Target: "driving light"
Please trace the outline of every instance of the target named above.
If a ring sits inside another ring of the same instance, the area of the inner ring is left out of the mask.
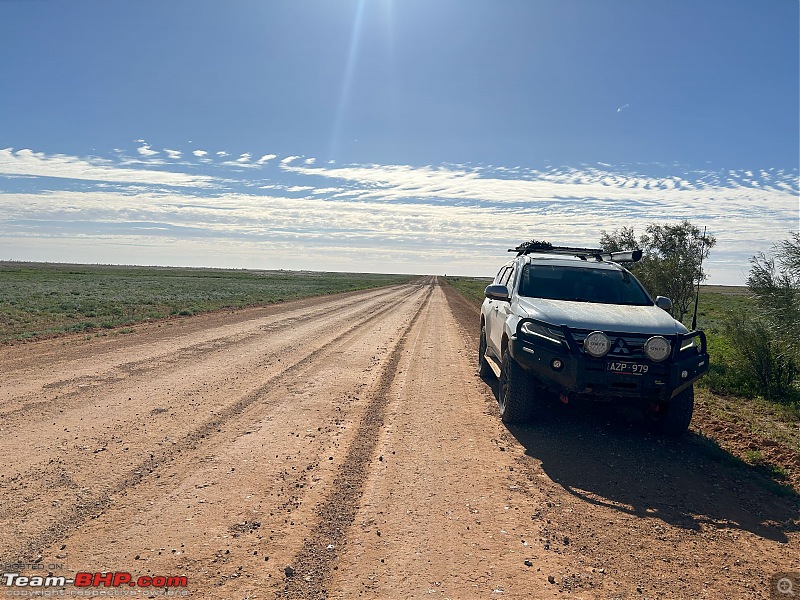
[[[671,345],[668,340],[660,336],[654,336],[647,340],[644,345],[644,351],[648,358],[656,362],[664,361],[669,355],[671,351]]]
[[[607,336],[602,332],[596,331],[591,333],[585,338],[583,343],[585,352],[594,357],[599,358],[606,355],[610,348],[610,342]]]

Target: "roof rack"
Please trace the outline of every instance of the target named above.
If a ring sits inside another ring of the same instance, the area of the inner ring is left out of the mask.
[[[631,251],[613,252],[608,252],[601,249],[583,248],[560,246],[553,246],[550,242],[532,240],[523,243],[515,248],[507,250],[510,252],[516,252],[518,256],[534,253],[565,255],[574,256],[585,261],[591,258],[598,262],[602,261],[615,262],[636,262],[640,260],[642,256],[642,250],[639,249]]]

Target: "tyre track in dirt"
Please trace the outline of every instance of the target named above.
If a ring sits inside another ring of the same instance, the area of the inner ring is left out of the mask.
[[[16,418],[14,431],[0,423],[0,563],[41,556],[41,564],[62,563],[59,573],[70,577],[77,571],[126,571],[138,575],[187,576],[190,597],[232,599],[560,598],[769,598],[768,579],[777,570],[800,570],[797,502],[766,490],[753,475],[712,459],[693,433],[680,442],[654,437],[621,420],[559,406],[530,426],[508,428],[500,422],[491,382],[476,377],[477,311],[451,289],[430,278],[421,285],[353,295],[344,300],[298,303],[203,321],[191,318],[168,332],[149,326],[116,340],[56,341],[14,349],[15,357],[0,355],[0,364],[25,365],[24,356],[46,356],[39,381],[69,381],[75,367],[111,374],[116,365],[194,344],[199,352],[174,364],[153,362],[153,369],[83,389],[61,405],[68,433],[48,414],[30,411]],[[316,329],[288,316],[319,315]],[[42,391],[39,402],[53,402],[52,393],[71,391],[67,387]],[[211,339],[241,340],[216,349]],[[284,324],[251,336],[259,327],[279,322]],[[61,520],[74,512],[79,518],[72,524]]]
[[[302,544],[300,536],[311,525],[303,520],[305,505],[316,506],[334,478],[336,469],[351,442],[365,407],[368,390],[372,388],[394,342],[419,308],[424,290],[405,296],[400,314],[383,313],[381,318],[358,330],[349,348],[331,349],[331,354],[312,362],[282,386],[277,386],[269,394],[290,396],[266,412],[251,410],[225,428],[197,452],[186,452],[162,470],[161,477],[149,477],[114,501],[109,510],[69,536],[61,553],[58,544],[45,550],[45,555],[79,564],[92,564],[110,570],[121,568],[151,574],[168,572],[188,574],[193,590],[205,598],[233,598],[260,597],[257,591],[276,583],[274,578]]]
[[[346,456],[333,481],[331,492],[316,509],[316,524],[290,566],[297,576],[288,576],[284,589],[278,596],[291,599],[321,598],[326,596],[333,567],[346,543],[346,534],[352,524],[359,507],[365,482],[372,466],[374,455],[384,423],[384,413],[389,400],[389,391],[397,373],[398,367],[407,339],[424,313],[429,310],[433,287],[428,292],[422,304],[396,343],[384,365]]]
[[[265,324],[253,328],[250,322],[259,317],[251,316],[242,322],[237,319],[238,313],[232,313],[224,328],[216,327],[199,333],[200,340],[186,345],[175,344],[175,334],[168,329],[175,326],[176,321],[166,321],[163,333],[155,331],[162,324],[148,325],[150,331],[159,334],[159,340],[172,347],[159,350],[152,341],[140,342],[135,335],[127,337],[132,342],[123,353],[116,353],[120,358],[106,365],[98,361],[115,350],[106,348],[99,352],[92,351],[92,364],[82,358],[74,359],[71,345],[79,342],[72,339],[62,342],[63,350],[57,354],[51,351],[45,365],[35,369],[29,367],[30,362],[40,365],[35,346],[23,345],[16,351],[0,352],[0,364],[3,374],[3,387],[0,391],[0,419],[7,423],[16,416],[46,408],[52,409],[74,397],[84,395],[88,388],[115,384],[128,378],[168,369],[177,370],[188,361],[197,360],[208,354],[229,351],[261,337],[265,333],[282,330],[295,323],[317,318],[319,313],[335,315],[336,321],[330,326],[337,327],[348,318],[351,312],[364,310],[366,306],[351,306],[348,312],[338,312],[352,303],[348,295],[347,299],[325,298],[316,305],[302,307],[268,320],[261,317]],[[371,290],[360,302],[378,303],[373,310],[379,310],[396,300],[397,288]],[[46,391],[57,392],[47,401],[29,402]],[[20,364],[19,354],[27,355],[25,363]],[[242,311],[249,315],[253,311]]]
[[[563,568],[559,557],[533,547],[535,526],[530,517],[543,499],[522,496],[514,482],[514,456],[501,440],[504,429],[496,416],[496,408],[483,391],[483,384],[475,377],[474,352],[465,346],[463,335],[440,286],[435,289],[431,304],[409,337],[387,394],[388,402],[376,452],[383,460],[374,460],[354,522],[347,532],[347,542],[334,568],[326,598],[407,599],[426,597],[461,599],[498,597],[545,598],[558,596],[546,576]]]
[[[115,354],[124,349],[127,354],[134,354],[142,348],[157,342],[167,342],[178,336],[207,336],[212,340],[221,327],[230,329],[257,319],[293,319],[326,307],[332,309],[350,304],[355,297],[362,300],[391,294],[407,286],[423,285],[424,279],[420,279],[409,284],[366,289],[271,303],[267,305],[241,308],[222,309],[187,317],[169,317],[155,321],[140,322],[131,326],[138,332],[148,334],[144,336],[113,335],[115,330],[105,334],[69,334],[49,339],[0,342],[0,368],[4,373],[23,372],[23,382],[54,370],[63,370],[69,362],[81,363],[77,358],[83,348],[90,346],[92,356],[96,359]]]
[[[150,364],[148,369],[137,369],[136,376],[93,376],[94,385],[88,385],[72,376],[71,360],[67,360],[66,377],[56,370],[46,375],[53,383],[40,385],[39,395],[48,399],[36,401],[35,407],[47,407],[31,413],[31,408],[11,410],[0,416],[0,430],[6,434],[0,445],[0,460],[4,459],[3,450],[4,444],[12,445],[15,432],[22,424],[47,439],[59,439],[57,422],[48,422],[53,416],[59,421],[65,418],[64,413],[92,413],[94,428],[100,420],[128,426],[165,411],[162,397],[152,398],[150,405],[142,406],[140,398],[130,408],[124,405],[131,401],[128,392],[121,394],[117,404],[104,404],[98,399],[116,388],[124,387],[126,391],[155,379],[171,383],[167,391],[170,396],[193,396],[199,394],[197,387],[208,387],[203,381],[206,361],[212,361],[216,372],[234,365],[229,380],[249,371],[259,371],[270,377],[286,369],[285,359],[300,350],[310,355],[324,339],[333,340],[346,326],[351,332],[358,326],[348,322],[357,313],[379,313],[397,302],[398,292],[394,290],[343,311],[338,311],[326,320],[319,318],[319,325],[332,333],[320,335],[314,331],[315,325],[306,324],[309,342],[297,342],[298,329],[282,339],[273,324],[261,326],[256,322],[248,326],[257,328],[259,339],[242,339],[241,334],[234,334],[242,347],[235,351],[227,347],[224,352],[208,347],[206,342],[189,344],[190,356],[184,353],[185,348],[179,340],[173,342],[175,349],[169,353],[162,352],[158,345],[150,345],[153,355],[148,359],[134,361],[138,365]],[[25,459],[35,460],[35,453],[14,454],[14,464],[21,470],[32,466]],[[55,397],[49,398],[49,387],[74,388]],[[132,361],[126,361],[114,360],[106,371],[124,368]],[[95,434],[92,439],[97,444],[96,448],[105,448],[109,441]],[[2,387],[11,395],[16,389],[12,382],[7,383],[4,376]],[[229,341],[216,330],[210,334],[203,331],[203,336]],[[253,391],[264,386],[255,378],[251,378]],[[0,405],[5,407],[21,402],[17,397]],[[23,402],[31,398],[23,392],[19,392]],[[91,364],[95,361],[93,355],[82,361]],[[204,353],[197,352],[199,345],[207,345]],[[113,417],[102,414],[109,411],[115,411]],[[277,324],[286,323],[287,319],[280,319]],[[260,340],[270,340],[266,347]],[[275,337],[264,335],[275,332]]]
[[[53,524],[21,542],[17,538],[15,547],[3,548],[1,556],[15,556],[22,560],[34,560],[39,556],[42,548],[60,539],[89,519],[94,519],[108,509],[111,497],[142,483],[146,478],[155,476],[183,453],[197,451],[199,444],[205,444],[227,421],[241,416],[246,409],[261,399],[264,393],[284,380],[294,377],[315,360],[324,360],[332,348],[345,344],[365,326],[379,318],[393,314],[400,306],[396,298],[403,293],[395,291],[378,295],[378,302],[358,302],[355,309],[341,312],[336,315],[336,324],[350,321],[347,327],[334,326],[334,336],[322,345],[312,344],[293,363],[287,364],[260,386],[217,411],[215,415],[187,433],[176,436],[165,449],[150,448],[148,457],[121,472],[114,465],[116,458],[108,457],[105,468],[98,463],[95,450],[93,459],[87,467],[106,474],[104,480],[112,473],[114,481],[105,483],[101,492],[95,492],[77,485],[63,466],[72,461],[67,457],[49,458],[48,466],[57,461],[62,467],[58,477],[66,489],[78,490],[73,503],[65,502],[68,510],[43,510],[42,504],[54,501],[54,480],[39,477],[48,467],[35,469],[33,482],[19,471],[15,474],[4,474],[3,480],[13,486],[3,486],[0,497],[5,496],[0,506],[5,507],[0,516],[5,521],[19,521],[34,513],[42,521],[47,513]],[[95,448],[104,449],[108,447],[108,440],[96,437],[92,439]],[[26,493],[20,505],[10,501],[22,488]],[[163,362],[155,359],[152,370],[161,370]],[[104,384],[113,387],[120,382],[112,378]],[[282,319],[277,323],[285,323],[290,319]],[[170,375],[159,372],[161,377]],[[356,312],[360,317],[354,320]]]

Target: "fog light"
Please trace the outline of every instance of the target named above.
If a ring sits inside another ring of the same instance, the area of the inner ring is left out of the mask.
[[[684,370],[681,373],[681,378],[685,379],[686,378],[688,377],[688,371]]]
[[[551,361],[551,367],[555,370],[557,371],[562,369],[563,365],[562,361],[556,358]]]
[[[585,352],[594,357],[599,358],[606,355],[610,348],[610,342],[607,336],[602,332],[596,331],[591,333],[585,338],[583,343]]]
[[[668,340],[661,336],[653,336],[646,341],[644,345],[644,352],[652,361],[659,362],[665,360],[670,355],[671,349],[671,345]]]

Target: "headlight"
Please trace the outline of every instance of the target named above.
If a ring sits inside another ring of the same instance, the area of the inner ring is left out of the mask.
[[[647,340],[644,345],[644,351],[648,358],[656,362],[662,361],[670,355],[671,349],[671,345],[668,340],[660,336],[654,336]]]
[[[548,341],[554,344],[561,345],[564,340],[563,334],[557,330],[552,329],[529,321],[527,321],[522,324],[521,329],[522,333],[526,335],[543,339]]]
[[[594,357],[599,358],[606,355],[610,348],[610,342],[607,336],[602,332],[596,331],[591,333],[585,338],[583,343],[585,352]]]

